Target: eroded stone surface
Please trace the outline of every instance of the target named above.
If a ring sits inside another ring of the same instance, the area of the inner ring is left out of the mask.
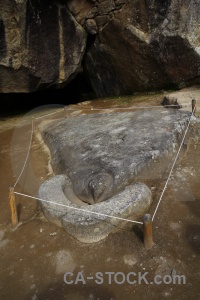
[[[151,192],[145,184],[139,183],[128,186],[125,190],[106,201],[92,205],[84,206],[78,206],[72,203],[68,198],[68,194],[64,193],[65,187],[68,183],[70,179],[65,175],[58,175],[46,181],[42,184],[39,190],[39,198],[46,199],[51,202],[58,203],[56,204],[52,204],[45,202],[41,202],[44,214],[48,220],[59,226],[63,226],[67,232],[82,242],[88,243],[97,242],[102,239],[103,239],[118,226],[122,225],[122,220],[108,217],[110,216],[123,218],[127,218],[131,215],[132,218],[138,218],[150,205],[152,200],[151,197]],[[69,206],[67,208],[63,205]]]
[[[200,48],[199,29],[200,18],[197,11],[200,9],[199,2],[186,0],[177,2],[176,0],[154,1],[145,1],[128,0],[124,2],[119,10],[115,10],[113,14],[106,13],[111,18],[107,20],[107,24],[97,23],[101,26],[99,30],[98,37],[87,51],[85,58],[84,65],[91,82],[93,88],[98,96],[129,94],[135,91],[140,91],[167,88],[172,87],[183,87],[193,81],[199,82],[200,68]],[[115,4],[120,3],[115,0]]]
[[[100,114],[84,115],[77,117],[71,117],[47,126],[42,129],[44,139],[49,147],[52,154],[52,164],[57,174],[67,174],[72,181],[75,195],[83,201],[91,203],[102,201],[107,199],[123,189],[128,183],[132,181],[139,171],[144,168],[156,158],[172,152],[175,148],[177,141],[177,134],[183,132],[185,124],[191,113],[175,110],[159,108],[132,112],[125,112],[105,114]]]
[[[1,4],[0,11],[0,83],[0,92],[28,92],[47,87],[50,85],[59,85],[71,80],[79,71],[86,44],[87,33],[84,29],[76,20],[65,5],[61,5],[58,1],[39,1],[35,0],[19,1],[9,0]]]
[[[191,114],[190,112],[171,109],[157,108],[143,109],[139,111],[102,114],[82,115],[78,117],[72,117],[47,124],[43,123],[40,127],[44,140],[51,150],[53,170],[59,175],[47,181],[40,187],[39,196],[44,199],[70,206],[83,208],[92,211],[125,218],[129,216],[137,218],[148,208],[151,202],[151,192],[143,183],[133,184],[135,177],[149,167],[153,168],[155,160],[168,157],[174,157],[179,137],[184,131]],[[99,216],[97,218],[93,215],[68,208],[50,204],[42,203],[44,213],[49,220],[64,228],[81,241],[90,242],[100,240],[109,234],[113,229],[113,222],[119,222],[114,219],[110,222],[104,222],[107,217]]]
[[[90,82],[97,96],[119,95],[132,93],[136,91],[152,90],[175,87],[181,87],[200,82],[200,35],[199,31],[200,17],[200,2],[193,0],[165,0],[161,1],[113,0],[98,1],[84,0],[53,0],[49,1],[27,0],[14,1],[10,0],[2,2],[0,9],[0,92],[24,92],[33,91],[51,86],[64,86],[82,70],[84,74]]]

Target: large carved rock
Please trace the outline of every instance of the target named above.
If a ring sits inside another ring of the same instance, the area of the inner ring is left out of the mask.
[[[94,114],[68,118],[52,124],[42,125],[41,130],[45,141],[50,149],[52,156],[52,163],[55,173],[60,174],[67,174],[72,181],[74,194],[81,200],[91,204],[103,201],[107,199],[120,191],[130,182],[132,182],[139,171],[146,168],[148,164],[152,163],[156,156],[163,156],[169,153],[173,153],[177,140],[177,135],[182,132],[190,114],[191,113],[174,110],[165,110],[161,108],[155,110],[146,110],[131,112],[104,114]]]
[[[166,175],[167,165],[171,166],[180,138],[184,132],[191,114],[190,112],[173,109],[165,109],[161,107],[157,109],[145,109],[132,112],[118,112],[84,115],[51,121],[43,121],[39,127],[43,137],[51,152],[53,169],[56,175],[44,182],[39,188],[39,198],[49,201],[42,203],[43,213],[50,221],[65,228],[67,232],[83,242],[94,242],[103,239],[118,226],[121,226],[121,219],[111,219],[107,216],[138,219],[149,207],[151,203],[151,193],[148,187],[140,181],[158,178],[159,179]],[[195,124],[196,120],[193,116],[192,120]]]

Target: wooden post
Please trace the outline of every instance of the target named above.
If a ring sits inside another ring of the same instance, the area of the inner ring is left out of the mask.
[[[192,112],[195,116],[196,106],[196,100],[194,99],[192,99]]]
[[[152,218],[150,214],[145,214],[144,216],[143,223],[143,227],[144,241],[144,245],[147,250],[151,249],[153,246],[154,245],[152,233]]]
[[[14,189],[13,187],[10,188],[9,197],[9,201],[11,213],[12,224],[13,228],[17,226],[18,222],[17,210],[15,198]]]

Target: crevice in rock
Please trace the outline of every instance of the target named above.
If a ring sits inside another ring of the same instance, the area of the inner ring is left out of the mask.
[[[82,101],[91,100],[95,99],[95,94],[90,85],[83,72],[84,71],[80,71],[77,75],[67,86],[61,89],[56,89],[53,87],[35,92],[31,93],[1,93],[0,96],[1,100],[0,103],[0,108],[1,116],[5,116],[9,113],[11,115],[13,114],[26,112],[28,109],[32,109],[38,106],[49,104],[55,104],[55,103],[64,105],[75,104]]]
[[[0,20],[0,59],[4,58],[4,57],[6,54],[6,48],[5,33],[5,27],[3,21],[4,20]]]

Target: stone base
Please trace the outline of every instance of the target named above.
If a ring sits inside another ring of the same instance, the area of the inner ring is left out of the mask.
[[[38,197],[61,205],[52,204],[45,202],[41,202],[42,207],[44,214],[48,220],[56,224],[56,225],[64,227],[66,231],[80,241],[86,243],[98,242],[106,237],[119,226],[122,226],[126,221],[108,217],[111,216],[125,219],[131,217],[132,220],[136,220],[141,215],[149,208],[152,201],[151,196],[151,192],[145,184],[141,183],[137,183],[128,186],[121,192],[107,200],[93,205],[79,206],[70,201],[65,194],[66,187],[71,184],[69,177],[65,175],[58,175],[46,181],[42,184],[39,190]],[[82,208],[84,211],[77,210]],[[98,215],[98,213],[107,215]],[[69,207],[64,207],[65,204]],[[85,212],[86,209],[89,212]]]

